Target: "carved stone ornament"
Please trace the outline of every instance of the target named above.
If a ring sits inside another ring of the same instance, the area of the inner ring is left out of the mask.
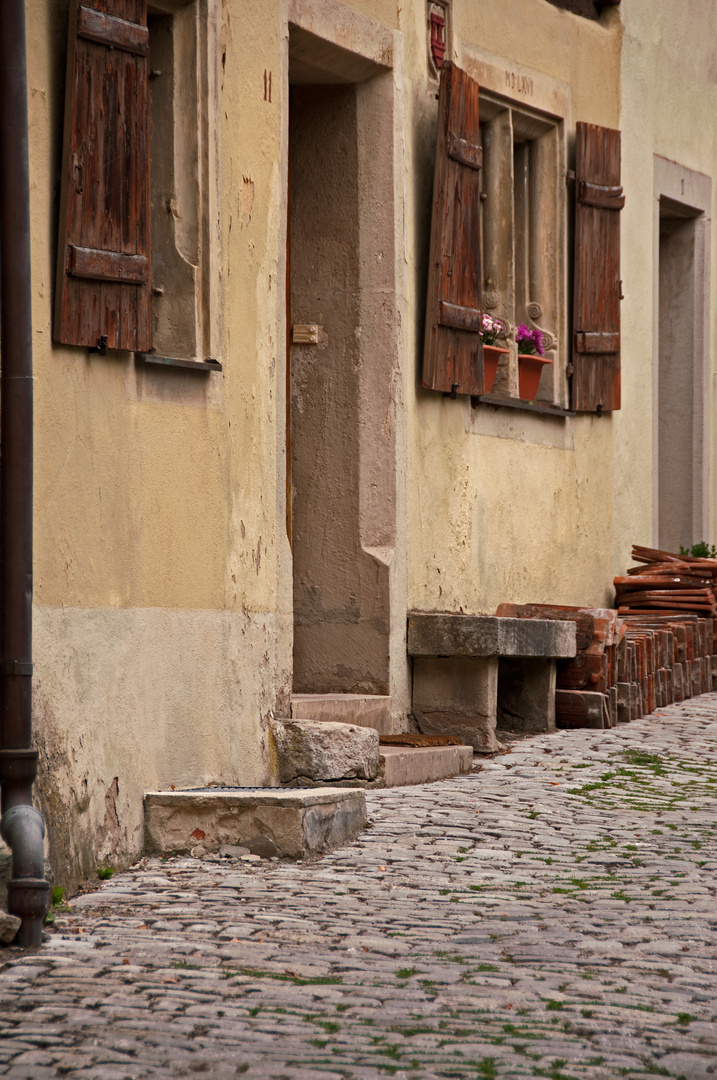
[[[538,320],[542,319],[543,312],[540,304],[536,302],[530,302],[527,306],[527,312],[528,318],[533,328],[538,330],[543,337],[543,347],[545,352],[554,351],[557,347],[557,337],[555,335],[538,324]]]
[[[427,7],[427,21],[429,64],[433,76],[438,78],[443,59],[448,57],[449,5],[448,0],[429,0]]]

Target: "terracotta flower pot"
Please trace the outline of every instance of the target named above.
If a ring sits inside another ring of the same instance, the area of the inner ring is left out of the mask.
[[[552,364],[552,360],[538,355],[518,354],[519,370],[519,396],[522,400],[533,401],[537,395],[540,379],[544,366]]]
[[[483,345],[484,373],[484,393],[489,394],[492,389],[501,355],[509,352],[508,348],[502,348],[492,345]]]

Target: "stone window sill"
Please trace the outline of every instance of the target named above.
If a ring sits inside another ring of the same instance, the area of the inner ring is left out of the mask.
[[[222,365],[219,361],[209,358],[203,361],[160,356],[144,353],[135,353],[136,358],[145,363],[150,364],[184,368],[203,372],[214,371],[222,371]]]
[[[471,396],[471,405],[475,407],[480,404],[485,405],[490,405],[496,408],[502,407],[521,410],[547,416],[558,417],[574,417],[576,412],[543,402],[531,402],[516,398],[506,397],[495,394]]]

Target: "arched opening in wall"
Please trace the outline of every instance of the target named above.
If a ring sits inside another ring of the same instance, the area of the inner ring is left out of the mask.
[[[659,255],[657,377],[657,521],[658,547],[675,552],[707,538],[706,497],[707,452],[704,427],[703,331],[708,293],[702,275],[704,259],[704,217],[699,209],[662,195],[659,200]]]
[[[294,693],[386,695],[389,691],[390,567],[395,541],[395,436],[392,407],[393,379],[396,366],[393,221],[393,85],[388,69],[293,25],[289,30],[289,146],[287,454],[287,525],[292,545],[294,616]]]

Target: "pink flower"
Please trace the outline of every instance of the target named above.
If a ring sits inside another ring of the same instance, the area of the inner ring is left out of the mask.
[[[482,321],[480,335],[481,340],[484,345],[494,345],[498,336],[502,329],[502,324],[498,321],[485,312],[482,316]]]
[[[544,357],[543,338],[542,334],[538,329],[532,330],[525,324],[521,324],[517,327],[516,334],[516,341],[519,353],[526,355],[531,355],[536,354]]]

